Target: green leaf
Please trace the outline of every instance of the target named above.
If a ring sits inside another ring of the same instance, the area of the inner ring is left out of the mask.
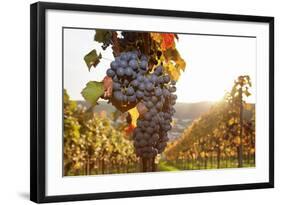
[[[96,67],[99,64],[100,60],[102,57],[101,53],[98,55],[96,50],[94,49],[84,57],[84,59],[88,67],[89,70],[89,72],[92,66]]]
[[[87,83],[85,88],[83,89],[81,93],[85,100],[91,103],[93,106],[96,105],[96,104],[98,100],[104,93],[104,89],[103,82],[101,82],[91,81]]]
[[[110,31],[106,30],[96,30],[96,31],[95,35],[94,40],[100,43],[103,43],[109,41],[112,36],[112,33]]]

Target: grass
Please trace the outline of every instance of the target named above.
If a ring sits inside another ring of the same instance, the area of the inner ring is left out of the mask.
[[[176,170],[193,170],[212,169],[218,169],[216,161],[214,161],[211,163],[208,159],[207,168],[202,161],[201,162],[198,160],[194,160],[191,162],[184,162],[179,160],[177,161],[160,161],[160,165],[163,164],[164,169],[166,168],[164,167],[171,167]],[[226,159],[228,160],[222,159],[220,163],[220,168],[237,168],[237,160],[235,159]],[[243,165],[244,168],[249,167],[255,167],[254,157],[249,161],[244,160]],[[166,170],[162,170],[165,171],[171,171],[166,169]]]
[[[178,171],[181,170],[171,165],[168,165],[167,162],[161,161],[160,162],[158,165],[158,170],[161,171]]]

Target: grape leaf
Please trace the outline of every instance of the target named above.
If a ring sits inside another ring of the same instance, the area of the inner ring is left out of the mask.
[[[132,125],[136,126],[136,123],[139,116],[139,113],[136,107],[133,108],[128,111],[130,114],[132,119],[132,123],[130,124],[134,124]]]
[[[93,106],[96,105],[97,101],[104,93],[104,89],[103,82],[102,82],[91,81],[87,83],[85,88],[83,89],[81,93],[85,100],[91,103]]]
[[[88,67],[89,72],[92,66],[96,67],[99,64],[100,60],[102,57],[101,53],[98,54],[100,55],[98,55],[96,50],[94,49],[84,57],[84,59]]]
[[[182,59],[177,49],[171,49],[171,48],[167,50],[162,54],[164,54],[165,60],[166,63],[164,64],[165,70],[170,76],[173,80],[178,80],[181,74],[181,71],[184,71],[186,66],[184,59]]]
[[[94,40],[100,43],[102,43],[108,41],[110,38],[111,40],[112,34],[110,31],[106,30],[101,30],[97,29],[95,35]]]

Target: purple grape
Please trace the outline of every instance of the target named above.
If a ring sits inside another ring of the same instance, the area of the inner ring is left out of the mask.
[[[127,61],[123,60],[120,61],[120,66],[124,68],[127,67],[128,63],[127,65]]]
[[[127,61],[129,56],[128,57],[127,53],[123,52],[122,54],[121,52],[120,58],[121,60],[126,61]]]
[[[119,65],[118,62],[114,61],[112,61],[110,65],[111,69],[116,70]]]
[[[118,69],[117,67],[117,76],[120,77],[124,76],[125,72],[124,74],[124,69],[119,67]]]
[[[134,68],[134,70],[138,68],[138,64],[137,60],[133,59],[129,61],[129,65],[133,70]]]
[[[132,53],[131,58],[132,59],[138,59],[138,55],[136,53]]]
[[[129,77],[132,75],[132,71],[130,67],[127,67],[125,70],[125,75]]]
[[[144,83],[140,83],[138,88],[143,91],[145,88],[145,84]]]
[[[146,70],[147,70],[148,65],[147,61],[143,60],[140,62],[140,65],[141,69]]]
[[[119,83],[113,82],[113,89],[114,91],[119,90],[121,90],[121,85]]]
[[[133,88],[131,87],[129,87],[126,92],[128,96],[129,95],[130,96],[134,94],[135,93]]]
[[[177,87],[173,86],[169,88],[169,91],[172,93],[176,92],[176,88]]]
[[[155,93],[156,96],[161,96],[162,94],[162,92],[161,88],[156,88]]]
[[[115,99],[119,101],[122,101],[123,99],[123,94],[119,91],[115,91],[117,92],[113,92],[115,93],[113,94]]]
[[[137,80],[133,80],[131,83],[132,86],[136,88],[137,86],[138,88],[138,81]]]
[[[158,102],[158,98],[156,96],[152,96],[151,99],[151,100],[153,103],[157,103]]]
[[[136,93],[137,98],[142,99],[144,97],[144,93],[138,90]]]
[[[115,73],[112,69],[108,69],[106,72],[107,76],[112,77],[116,74]]]
[[[176,81],[174,80],[172,80],[171,83],[172,85],[176,85]]]
[[[148,91],[152,91],[154,87],[152,83],[148,82],[146,85],[146,90]]]
[[[158,66],[155,70],[154,74],[155,73],[157,75],[161,75],[163,71],[163,67],[162,66]]]
[[[141,82],[145,79],[144,78],[142,75],[138,75],[137,78],[138,81]]]
[[[170,82],[170,78],[169,75],[166,75],[163,77],[164,83],[169,83]]]
[[[137,98],[135,94],[133,94],[133,95],[128,97],[128,101],[131,102],[136,102]]]

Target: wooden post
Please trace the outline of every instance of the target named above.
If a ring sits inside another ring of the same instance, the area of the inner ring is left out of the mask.
[[[243,142],[242,144],[243,136],[243,109],[242,92],[242,84],[239,90],[240,107],[240,133],[239,131],[240,137],[240,143],[238,147],[237,146],[238,167],[243,167]]]

